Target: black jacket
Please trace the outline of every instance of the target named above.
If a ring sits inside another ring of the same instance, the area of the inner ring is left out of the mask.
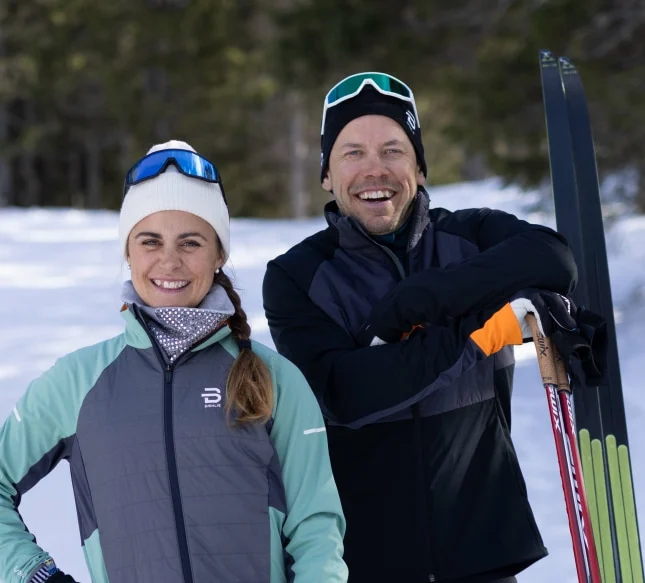
[[[513,575],[546,554],[527,499],[525,486],[510,437],[510,400],[514,363],[511,346],[487,358],[468,337],[516,292],[530,286],[568,293],[575,282],[576,268],[566,242],[555,231],[491,209],[472,209],[453,212],[429,208],[428,195],[421,189],[417,198],[410,228],[406,266],[387,248],[377,244],[351,219],[340,215],[334,202],[325,208],[329,226],[269,263],[264,282],[264,306],[277,350],[299,366],[311,384],[327,420],[332,465],[347,520],[345,555],[352,583],[383,581],[417,582],[467,580],[481,574]],[[422,324],[404,341],[369,347],[372,334],[408,331],[414,324]]]

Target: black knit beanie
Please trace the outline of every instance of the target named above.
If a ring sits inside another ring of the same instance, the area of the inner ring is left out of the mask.
[[[427,178],[427,166],[425,160],[420,128],[411,105],[394,97],[383,95],[370,86],[365,86],[358,95],[327,109],[325,122],[321,139],[321,183],[324,179],[327,172],[330,152],[340,132],[351,121],[359,117],[371,114],[387,116],[400,124],[405,131],[415,150],[417,162],[423,173]]]

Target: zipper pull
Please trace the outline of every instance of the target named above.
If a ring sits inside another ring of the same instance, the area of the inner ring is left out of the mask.
[[[165,371],[165,381],[166,383],[170,383],[172,379],[172,369],[170,365],[168,365]]]

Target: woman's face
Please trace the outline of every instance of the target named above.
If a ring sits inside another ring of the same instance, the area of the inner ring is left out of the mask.
[[[129,235],[127,251],[134,288],[145,303],[152,307],[195,307],[199,305],[212,286],[215,272],[223,263],[219,241],[212,226],[201,218],[191,213],[180,211],[160,211],[148,216],[135,225]]]

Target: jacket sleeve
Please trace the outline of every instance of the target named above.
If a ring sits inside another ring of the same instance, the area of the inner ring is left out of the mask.
[[[75,423],[69,403],[60,397],[60,382],[66,377],[65,366],[59,362],[31,384],[0,429],[0,580],[9,583],[26,582],[42,563],[50,557],[38,546],[34,537],[25,526],[18,511],[21,496],[48,474],[63,459],[69,456]]]
[[[480,253],[458,264],[442,268],[431,268],[414,274],[402,281],[375,305],[366,326],[390,332],[408,330],[414,325],[426,323],[444,323],[451,318],[456,318],[490,308],[501,306],[520,290],[531,287],[567,294],[576,286],[577,270],[572,254],[564,238],[552,229],[539,225],[531,224],[505,212],[488,209],[469,209],[452,213],[441,226],[456,235],[477,244]]]
[[[572,253],[564,237],[546,226],[529,223],[503,211],[482,208],[455,212],[455,220],[470,222],[469,230],[481,253],[461,265],[449,273],[459,281],[459,277],[463,278],[464,283],[470,285],[476,281],[478,285],[484,280],[486,293],[504,299],[522,289],[532,286],[566,295],[574,289],[577,279],[577,270]],[[470,298],[475,311],[481,304]],[[458,314],[470,310],[458,307]],[[492,292],[494,288],[502,288],[496,295]],[[476,296],[482,291],[477,290]]]
[[[287,508],[283,526],[285,549],[290,558],[286,565],[291,569],[294,583],[343,583],[347,581],[347,568],[343,560],[343,539],[345,532],[345,521],[336,485],[332,473],[324,423],[319,407],[309,386],[302,374],[293,364],[282,358],[277,358],[277,387],[275,393],[274,415],[270,435],[279,458]]]
[[[277,262],[273,260],[268,266],[263,285],[264,305],[273,340],[278,350],[302,370],[317,397],[325,416],[333,422],[352,428],[357,428],[406,408],[433,392],[451,384],[457,377],[490,353],[469,337],[473,332],[483,327],[496,310],[484,311],[469,317],[456,320],[445,326],[434,326],[414,332],[406,341],[376,346],[357,347],[353,339],[312,302],[308,295]],[[518,339],[519,327],[516,320],[507,327],[508,332],[501,342],[509,344]]]
[[[0,430],[0,580],[6,583],[25,583],[49,556],[36,542],[35,538],[27,529],[18,511],[21,496],[52,471],[61,459],[70,459],[75,440],[79,412],[85,396],[109,363],[113,361],[123,348],[124,342],[122,335],[115,339],[82,349],[57,360],[53,367],[31,383],[24,395],[20,399]]]

